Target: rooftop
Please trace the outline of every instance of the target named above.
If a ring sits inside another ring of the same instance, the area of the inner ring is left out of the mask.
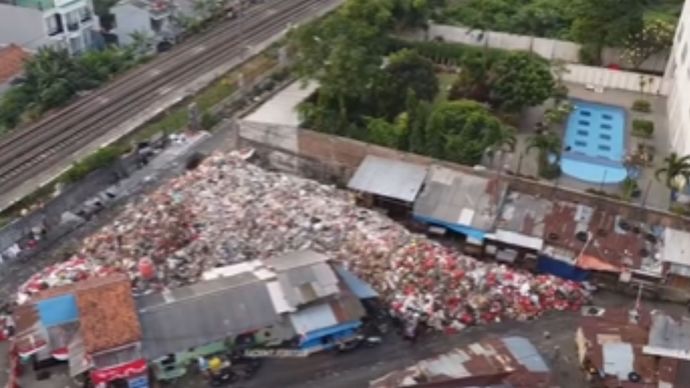
[[[516,245],[525,246],[538,250],[542,249],[545,230],[545,218],[552,210],[552,202],[546,199],[536,197],[513,191],[508,193],[502,206],[500,214],[496,222],[496,230],[492,238],[499,241]]]
[[[135,307],[134,301],[131,292],[131,283],[126,275],[115,275],[100,279],[103,281],[96,287],[80,288],[76,290],[76,297],[80,318],[80,330],[87,354],[110,349],[141,340],[141,330]]]
[[[544,218],[546,231],[545,244],[552,249],[547,253],[577,261],[577,265],[586,269],[608,270],[617,272],[624,268],[636,270],[638,269],[657,274],[661,272],[661,264],[656,257],[660,248],[660,237],[663,229],[624,219],[618,215],[599,208],[594,209],[586,205],[559,201],[553,203],[552,211]],[[577,257],[586,245],[582,257]]]
[[[645,354],[680,359],[690,360],[690,318],[683,317],[678,321],[665,314],[658,312],[652,312],[652,323],[649,331],[648,344],[644,348]]]
[[[167,291],[161,294],[151,294],[137,299],[143,333],[143,353],[148,358],[157,358],[177,351],[210,343],[231,335],[235,335],[277,323],[280,319],[273,306],[266,284],[252,273],[242,273],[232,276],[219,278]]]
[[[661,259],[663,261],[686,266],[690,266],[690,233],[670,228],[666,228],[664,232],[664,247]]]
[[[412,366],[402,370],[392,372],[370,383],[371,388],[388,388],[422,386],[427,383],[449,383],[464,384],[471,383],[483,386],[503,384],[507,386],[534,387],[548,387],[550,380],[550,371],[543,359],[534,346],[524,337],[505,337],[485,340],[449,352],[430,359],[423,360]]]
[[[499,180],[486,178],[434,165],[430,169],[425,182],[425,186],[414,205],[414,215],[424,220],[440,222],[451,227],[455,225],[464,226],[483,231],[487,231],[492,229],[498,216],[499,208],[507,190],[507,185]]]
[[[10,81],[14,77],[22,73],[24,65],[24,61],[28,59],[30,55],[20,47],[14,44],[13,44],[0,48],[0,84]]]
[[[645,310],[640,311],[635,320],[629,311],[621,309],[606,309],[601,314],[583,316],[577,338],[578,348],[582,360],[604,374],[603,386],[612,388],[619,387],[620,381],[625,381],[625,387],[634,388],[644,388],[657,385],[661,380],[670,384],[666,388],[681,387],[685,385],[672,385],[677,381],[680,370],[678,360],[662,357],[657,362],[656,357],[646,354],[644,350],[650,334],[650,327],[653,314]],[[641,378],[639,382],[629,382],[631,372],[636,374]]]
[[[382,158],[368,154],[350,180],[348,184],[349,189],[362,192],[369,193],[410,203],[414,201],[423,185],[427,170],[425,166],[405,162],[397,160]]]

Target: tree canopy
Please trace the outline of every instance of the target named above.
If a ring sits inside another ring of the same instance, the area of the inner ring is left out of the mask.
[[[500,58],[490,70],[489,81],[490,88],[489,99],[491,104],[503,110],[510,111],[518,111],[523,108],[540,104],[552,95],[555,84],[548,64],[542,59],[528,53],[514,52]]]
[[[426,127],[427,141],[427,154],[464,164],[472,165],[480,163],[484,152],[500,141],[504,141],[506,132],[512,131],[499,120],[490,114],[487,108],[474,101],[464,100],[443,102],[437,105],[431,113]]]
[[[576,40],[584,44],[591,44],[599,50],[605,46],[621,46],[628,37],[641,30],[643,26],[643,17],[645,0],[572,0],[572,7],[574,20],[571,29],[571,36]]]

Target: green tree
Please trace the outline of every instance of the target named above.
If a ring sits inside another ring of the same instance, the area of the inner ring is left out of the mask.
[[[407,112],[402,112],[392,124],[382,118],[371,118],[367,120],[367,129],[368,133],[367,138],[371,143],[393,148],[399,148],[404,147],[409,125],[409,117]]]
[[[643,62],[653,55],[661,52],[671,47],[673,40],[675,29],[675,25],[669,21],[658,18],[645,20],[643,29],[630,36],[624,43],[625,50],[623,54],[626,59],[630,62],[635,69],[639,68]]]
[[[635,34],[643,29],[643,16],[645,0],[572,0],[572,9],[574,21],[571,27],[571,35],[575,40],[592,47],[600,62],[602,48],[606,46],[618,47],[622,45],[628,37]]]
[[[425,101],[419,101],[413,91],[409,90],[407,96],[406,106],[409,119],[409,123],[407,150],[415,153],[424,154],[426,149],[426,126],[428,118],[432,110],[432,103]]]
[[[389,56],[388,62],[385,68],[385,73],[377,86],[378,92],[377,100],[380,105],[380,115],[390,118],[395,116],[406,107],[406,100],[410,90],[417,99],[432,101],[439,91],[439,83],[434,71],[433,63],[413,50],[404,49]]]
[[[664,183],[665,186],[674,192],[682,189],[690,179],[690,155],[680,157],[675,151],[665,158],[664,158],[662,166],[656,170],[655,175],[656,179]]]
[[[514,17],[510,19],[511,25],[510,32],[543,37],[562,37],[566,36],[570,28],[572,21],[572,17],[571,13],[567,12],[569,0],[533,0],[518,9]]]
[[[488,84],[490,88],[489,101],[493,106],[506,111],[515,112],[527,107],[541,104],[553,94],[555,83],[547,62],[528,53],[514,52],[501,58],[491,67]]]
[[[440,102],[430,114],[426,130],[426,139],[427,153],[431,156],[453,161],[459,163],[471,165],[480,163],[482,156],[486,150],[502,141],[502,135],[507,130],[503,124],[479,103],[468,100]]]

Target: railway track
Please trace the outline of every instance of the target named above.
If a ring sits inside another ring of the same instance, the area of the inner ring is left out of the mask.
[[[150,63],[135,69],[62,110],[49,115],[35,124],[14,133],[0,141],[0,193],[5,192],[57,162],[126,121],[132,116],[143,111],[168,93],[194,81],[206,72],[211,71],[226,63],[243,57],[250,46],[258,44],[279,33],[290,23],[300,22],[323,7],[336,4],[339,0],[279,0],[254,6],[246,10],[242,21],[235,20],[218,27],[206,34],[189,40],[170,52],[162,55]]]

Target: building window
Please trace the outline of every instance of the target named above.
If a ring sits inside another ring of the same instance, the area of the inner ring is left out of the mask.
[[[681,54],[681,64],[683,64],[685,63],[685,59],[687,55],[688,49],[687,41],[683,46],[683,48]]]
[[[65,18],[67,26],[68,31],[77,31],[79,28],[79,16],[77,11],[73,11],[66,14],[65,13]]]
[[[84,22],[91,20],[92,16],[90,9],[87,7],[83,7],[79,9],[79,12],[80,20]]]
[[[55,14],[45,19],[46,22],[47,32],[49,36],[55,35],[63,32],[62,23],[61,19],[59,14]]]

